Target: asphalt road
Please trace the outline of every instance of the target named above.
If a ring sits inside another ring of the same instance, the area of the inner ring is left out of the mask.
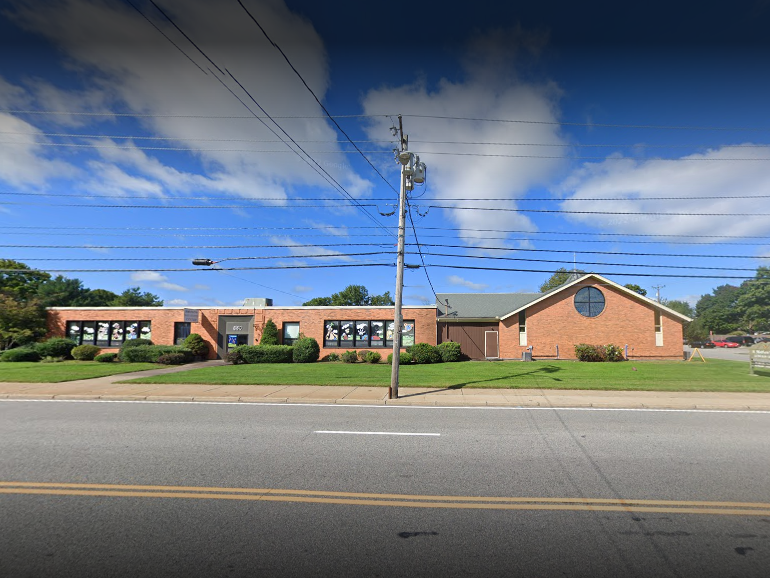
[[[1,401],[0,412],[0,576],[388,576],[630,576],[767,577],[770,566],[770,413],[665,411],[313,406],[291,405]]]

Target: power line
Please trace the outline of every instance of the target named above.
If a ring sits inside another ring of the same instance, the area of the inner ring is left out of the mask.
[[[410,139],[410,143],[492,146],[516,146],[570,148],[632,148],[636,149],[659,148],[673,149],[678,148],[711,148],[714,144],[677,144],[617,143],[604,144],[588,143],[539,143],[517,142],[425,140]],[[180,136],[176,137],[137,135],[115,135],[72,133],[55,133],[34,131],[0,131],[0,134],[9,135],[43,136],[47,137],[64,138],[143,140],[210,142],[229,142],[270,143],[285,142],[279,139],[261,139],[198,137]],[[303,143],[338,144],[351,142],[346,139],[295,139]],[[770,144],[721,144],[718,148],[770,148]],[[393,140],[381,139],[353,139],[352,142],[362,144],[393,143]],[[286,118],[273,115],[272,118]]]
[[[229,257],[223,260],[231,261],[236,260],[255,260],[278,259],[308,259],[312,258],[329,259],[347,258],[357,256],[387,255],[391,253],[384,251],[378,251],[374,252],[345,253],[333,254],[290,255],[253,256],[243,257]],[[24,261],[33,261],[37,262],[42,261],[97,261],[101,262],[118,261],[146,261],[150,262],[163,261],[190,261],[189,257],[157,258],[136,257],[128,258],[61,258],[48,257],[44,258],[23,258]],[[22,259],[10,259],[12,260],[21,261]]]
[[[87,250],[102,249],[132,250],[139,249],[153,250],[170,249],[243,249],[266,248],[290,248],[354,246],[370,246],[389,247],[389,243],[352,243],[343,241],[338,243],[314,244],[233,245],[186,246],[117,246],[95,245],[36,245],[0,244],[0,248],[55,249],[83,249]],[[540,253],[552,253],[612,255],[659,257],[727,258],[734,259],[770,259],[770,255],[764,256],[700,254],[684,254],[632,252],[618,251],[602,251],[567,249],[539,249],[440,244],[421,243],[423,247],[456,248],[468,250],[529,252]],[[408,242],[406,246],[416,246]]]
[[[704,196],[695,196],[639,197],[630,198],[606,197],[557,198],[549,197],[462,197],[455,198],[435,197],[417,197],[424,201],[454,201],[503,202],[507,201],[524,202],[554,202],[558,203],[569,202],[626,202],[657,201],[726,200],[726,195],[716,195]],[[166,198],[177,200],[239,200],[257,202],[304,201],[338,201],[339,197],[246,197],[235,195],[195,196],[174,195]],[[90,194],[65,194],[54,192],[0,191],[0,195],[7,196],[36,197],[64,197],[69,198],[148,199],[147,195],[112,195]],[[770,199],[770,195],[730,195],[728,199]],[[389,197],[369,197],[363,200],[369,201],[388,202],[393,200]]]
[[[403,117],[432,119],[453,120],[458,120],[480,122],[489,122],[523,124],[578,126],[590,127],[613,128],[653,129],[668,130],[704,130],[727,131],[765,131],[770,130],[770,128],[756,127],[730,127],[670,125],[617,124],[605,123],[588,123],[511,119],[501,119],[487,118],[418,114],[402,114]]]
[[[726,239],[763,239],[770,238],[770,236],[732,235],[700,235],[666,234],[624,233],[550,231],[539,231],[471,228],[434,227],[425,226],[423,230],[480,232],[515,233],[532,235],[551,234],[582,236],[590,235],[599,236],[624,237],[666,238],[703,238]],[[89,230],[116,231],[120,230],[131,231],[240,231],[265,230],[288,231],[302,230],[315,231],[335,228],[331,226],[327,227],[232,227],[93,227],[89,226]],[[82,226],[63,227],[59,226],[36,226],[2,225],[0,230],[7,229],[62,230],[73,230],[82,231]],[[345,226],[345,230],[366,230],[377,229],[380,227],[366,226]]]
[[[144,118],[186,118],[209,119],[242,120],[255,120],[254,116],[234,115],[219,115],[185,114],[141,113],[97,112],[65,111],[27,110],[4,109],[0,109],[0,113],[13,114],[52,115],[85,116],[129,117]],[[305,120],[318,119],[327,119],[326,115],[283,115],[281,116],[272,116],[272,118]],[[340,115],[333,115],[334,118],[373,118],[388,117],[393,116],[388,114],[360,114]],[[255,117],[258,119],[263,119],[268,117]]]
[[[356,144],[337,122],[320,100],[301,75],[278,44],[273,41],[259,22],[244,5],[241,0],[237,0],[239,4],[246,13],[259,28],[265,37],[273,47],[277,49],[287,63],[327,116],[334,124],[337,128],[356,149],[380,178],[397,194],[399,194],[392,185],[372,163],[358,147]]]
[[[598,275],[616,277],[620,276],[639,277],[674,278],[695,278],[725,280],[754,280],[754,277],[738,276],[710,275],[669,274],[657,273],[605,272],[591,272]],[[476,270],[506,272],[539,273],[546,273],[551,274],[561,272],[557,270],[542,270],[472,266],[449,265],[429,264],[426,266],[463,270]]]

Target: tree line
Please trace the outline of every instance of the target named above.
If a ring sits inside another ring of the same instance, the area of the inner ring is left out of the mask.
[[[48,273],[31,269],[25,264],[15,260],[0,259],[0,270],[13,270],[13,272],[0,272],[0,351],[39,340],[47,334],[45,307],[139,307],[162,306],[163,302],[158,296],[148,292],[142,292],[139,287],[131,287],[119,294],[103,289],[92,289],[85,287],[81,280],[60,275],[53,277]]]

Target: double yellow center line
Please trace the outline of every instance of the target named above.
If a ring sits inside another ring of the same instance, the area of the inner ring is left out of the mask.
[[[636,513],[648,512],[719,515],[770,516],[770,503],[698,501],[644,500],[540,497],[500,497],[454,496],[364,493],[281,489],[271,488],[242,488],[179,486],[58,483],[0,481],[0,494],[19,494],[76,496],[203,499],[253,501],[290,502],[421,508],[508,510],[610,511]]]

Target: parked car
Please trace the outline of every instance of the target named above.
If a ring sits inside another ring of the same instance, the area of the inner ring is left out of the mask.
[[[721,340],[717,340],[712,342],[715,347],[728,348],[736,348],[740,346],[740,344],[732,341]]]
[[[728,342],[733,342],[737,343],[741,345],[749,346],[754,344],[755,342],[754,338],[750,336],[727,336],[724,340]]]
[[[708,341],[703,342],[702,347],[705,348],[715,348],[716,346],[714,342],[710,340],[706,340]]]

